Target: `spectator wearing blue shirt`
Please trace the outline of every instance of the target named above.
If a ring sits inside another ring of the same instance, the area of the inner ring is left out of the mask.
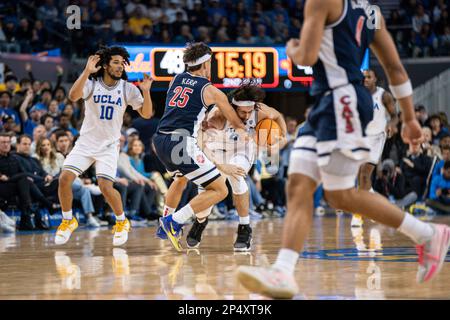
[[[444,137],[450,134],[447,128],[443,126],[442,120],[439,116],[439,115],[435,114],[435,115],[430,116],[429,121],[432,132],[432,143],[436,145],[439,145],[439,141]]]
[[[11,104],[11,100],[12,96],[8,91],[3,91],[1,92],[0,93],[0,116],[1,118],[5,117],[5,121],[11,122],[10,121],[11,118],[15,124],[11,124],[11,130],[17,133],[19,133],[21,129],[21,124],[19,116]],[[8,120],[5,116],[9,116]]]
[[[62,113],[60,117],[59,128],[70,131],[74,137],[78,135],[79,134],[78,130],[72,127],[70,120],[71,117],[67,114],[66,113]]]
[[[427,205],[436,210],[441,212],[450,214],[450,161],[445,161],[441,174],[437,176],[433,177],[431,185],[430,195],[430,199],[427,200]]]
[[[442,160],[438,161],[434,167],[433,172],[432,178],[439,176],[442,172],[442,170],[446,161],[450,161],[450,146],[442,146],[441,149]]]

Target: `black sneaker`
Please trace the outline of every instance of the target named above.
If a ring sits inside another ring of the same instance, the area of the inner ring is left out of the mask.
[[[202,233],[207,225],[208,223],[208,219],[207,217],[205,221],[201,223],[196,219],[187,236],[186,240],[188,248],[193,249],[191,248],[196,248],[199,246],[201,239]]]
[[[251,249],[252,235],[252,230],[250,226],[251,225],[246,224],[246,225],[239,224],[238,228],[236,242],[235,240],[234,246],[234,250],[237,251],[248,251]]]

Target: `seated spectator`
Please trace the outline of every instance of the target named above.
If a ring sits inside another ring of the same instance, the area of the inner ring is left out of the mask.
[[[254,44],[255,42],[254,36],[253,38],[252,35],[250,26],[246,26],[242,31],[241,35],[237,38],[237,43],[242,44]]]
[[[46,137],[47,133],[47,132],[44,126],[43,125],[39,125],[35,127],[33,131],[33,141],[31,145],[31,153],[34,154],[35,154],[36,148],[37,143],[39,139]]]
[[[141,10],[137,9],[136,9],[135,10],[128,21],[128,26],[129,24],[132,33],[136,36],[140,36],[143,34],[143,30],[144,26],[152,26],[152,22],[148,17],[144,16],[144,14]]]
[[[428,121],[428,114],[426,109],[425,106],[421,105],[417,105],[416,107],[415,105],[415,112],[416,118],[422,126],[425,126]]]
[[[134,168],[131,164],[130,159],[128,155],[124,150],[126,139],[124,135],[121,135],[120,143],[121,151],[119,156],[118,167],[118,171],[121,177],[127,178],[129,182],[133,182],[138,185],[142,186],[144,189],[144,193],[141,199],[140,207],[140,211],[143,216],[148,218],[155,217],[157,214],[152,208],[156,201],[156,193],[154,185],[151,181],[149,184],[149,180]],[[131,210],[135,209],[132,205],[130,208]]]
[[[148,43],[157,42],[159,41],[158,37],[156,37],[153,31],[153,27],[151,26],[144,26],[143,29],[143,33],[139,36],[137,37],[137,41],[140,42]]]
[[[450,55],[450,25],[448,26],[446,26],[443,34],[439,36],[439,51],[440,55],[442,55],[446,56]]]
[[[259,24],[257,27],[257,35],[253,37],[253,43],[260,45],[270,45],[274,43],[273,39],[269,37],[266,33],[266,26],[262,24]]]
[[[42,116],[40,120],[41,125],[43,125],[44,126],[47,133],[48,133],[52,132],[55,128],[55,123],[53,117],[50,117],[52,116],[45,114],[47,115]]]
[[[438,44],[438,40],[436,36],[432,30],[429,24],[424,24],[421,28],[420,33],[416,34],[415,39],[413,51],[413,57],[426,57],[432,55],[437,50]]]
[[[445,127],[444,127],[441,119],[438,115],[434,114],[436,115],[432,115],[429,119],[430,126],[432,131],[432,143],[436,145],[439,145],[439,140],[445,136],[449,135],[449,130]]]
[[[61,153],[65,158],[70,152],[71,150],[71,142],[69,136],[66,132],[62,130],[57,130],[59,131],[54,132],[55,140],[54,140],[57,152]]]
[[[189,25],[185,24],[183,24],[180,31],[180,34],[176,36],[173,40],[174,43],[181,43],[186,44],[184,43],[190,42],[194,40],[194,38],[191,32]]]
[[[54,146],[50,140],[46,137],[42,137],[37,140],[36,147],[36,151],[34,156],[38,159],[43,169],[50,175],[54,177],[58,177],[62,169],[65,158],[61,153],[57,152]]]
[[[0,198],[5,201],[12,202],[16,202],[21,214],[19,229],[22,230],[35,230],[35,223],[32,217],[33,213],[31,210],[31,193],[30,189],[32,182],[28,179],[26,174],[19,164],[16,157],[11,152],[11,138],[8,134],[0,133]],[[18,199],[17,203],[15,200],[16,196]]]
[[[437,176],[433,177],[431,185],[430,194],[430,199],[426,201],[427,205],[436,210],[443,213],[450,214],[450,160],[446,160],[444,164],[441,173]]]
[[[417,33],[421,32],[422,28],[423,25],[428,24],[431,22],[429,17],[427,13],[425,11],[423,6],[422,5],[418,5],[416,11],[416,12],[412,19],[412,24],[413,30]]]
[[[381,167],[381,171],[377,172],[377,177],[374,183],[373,189],[384,196],[389,199],[399,207],[401,208],[405,208],[411,205],[416,201],[418,197],[416,193],[406,187],[406,181],[404,176],[401,171],[398,167],[396,168],[394,163],[391,159],[387,159],[383,161]]]
[[[71,117],[70,115],[66,113],[62,113],[60,116],[59,120],[59,124],[58,129],[60,129],[70,131],[73,136],[77,136],[79,133],[77,129],[73,127],[71,121]]]
[[[15,133],[20,133],[21,131],[21,124],[19,115],[15,109],[11,102],[12,96],[12,94],[8,91],[3,91],[1,92],[0,93],[0,117],[8,116],[10,118],[4,118],[4,122],[9,122],[9,130]],[[11,124],[10,119],[14,120]]]
[[[19,163],[23,170],[32,181],[32,184],[30,188],[32,197],[45,207],[49,209],[50,213],[59,208],[58,199],[56,196],[58,188],[58,179],[56,179],[45,171],[40,163],[36,158],[32,157],[31,150],[31,136],[23,135],[18,138],[18,142],[16,147],[17,151],[16,155]],[[53,202],[49,199],[52,198]]]
[[[402,172],[406,179],[406,188],[410,189],[416,193],[419,200],[421,200],[426,188],[426,184],[428,176],[430,172],[432,164],[432,159],[424,154],[420,144],[410,144],[406,156],[401,159],[400,163],[400,167]]]
[[[422,146],[424,153],[428,156],[432,158],[435,157],[441,158],[441,154],[439,146],[432,144],[432,132],[430,128],[428,127],[423,127],[422,130],[424,140],[422,144]]]

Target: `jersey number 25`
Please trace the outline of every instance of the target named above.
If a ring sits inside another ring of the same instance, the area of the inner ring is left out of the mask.
[[[193,90],[192,88],[177,86],[174,90],[174,94],[172,98],[170,99],[169,104],[170,107],[175,107],[184,108],[187,104],[190,98],[189,94],[192,94]]]

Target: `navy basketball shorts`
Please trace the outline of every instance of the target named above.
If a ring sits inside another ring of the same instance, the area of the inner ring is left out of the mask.
[[[157,156],[164,165],[166,169],[173,178],[183,176],[195,184],[204,188],[221,176],[220,172],[210,159],[209,160],[199,147],[195,138],[179,134],[171,134],[155,133],[153,140]]]
[[[303,174],[315,180],[318,184],[322,183],[325,190],[342,190],[354,188],[360,165],[369,159],[370,150],[369,142],[364,132],[367,125],[373,118],[372,98],[368,90],[361,85],[349,84],[327,92],[318,98],[304,125],[300,128],[290,156],[289,174]]]

